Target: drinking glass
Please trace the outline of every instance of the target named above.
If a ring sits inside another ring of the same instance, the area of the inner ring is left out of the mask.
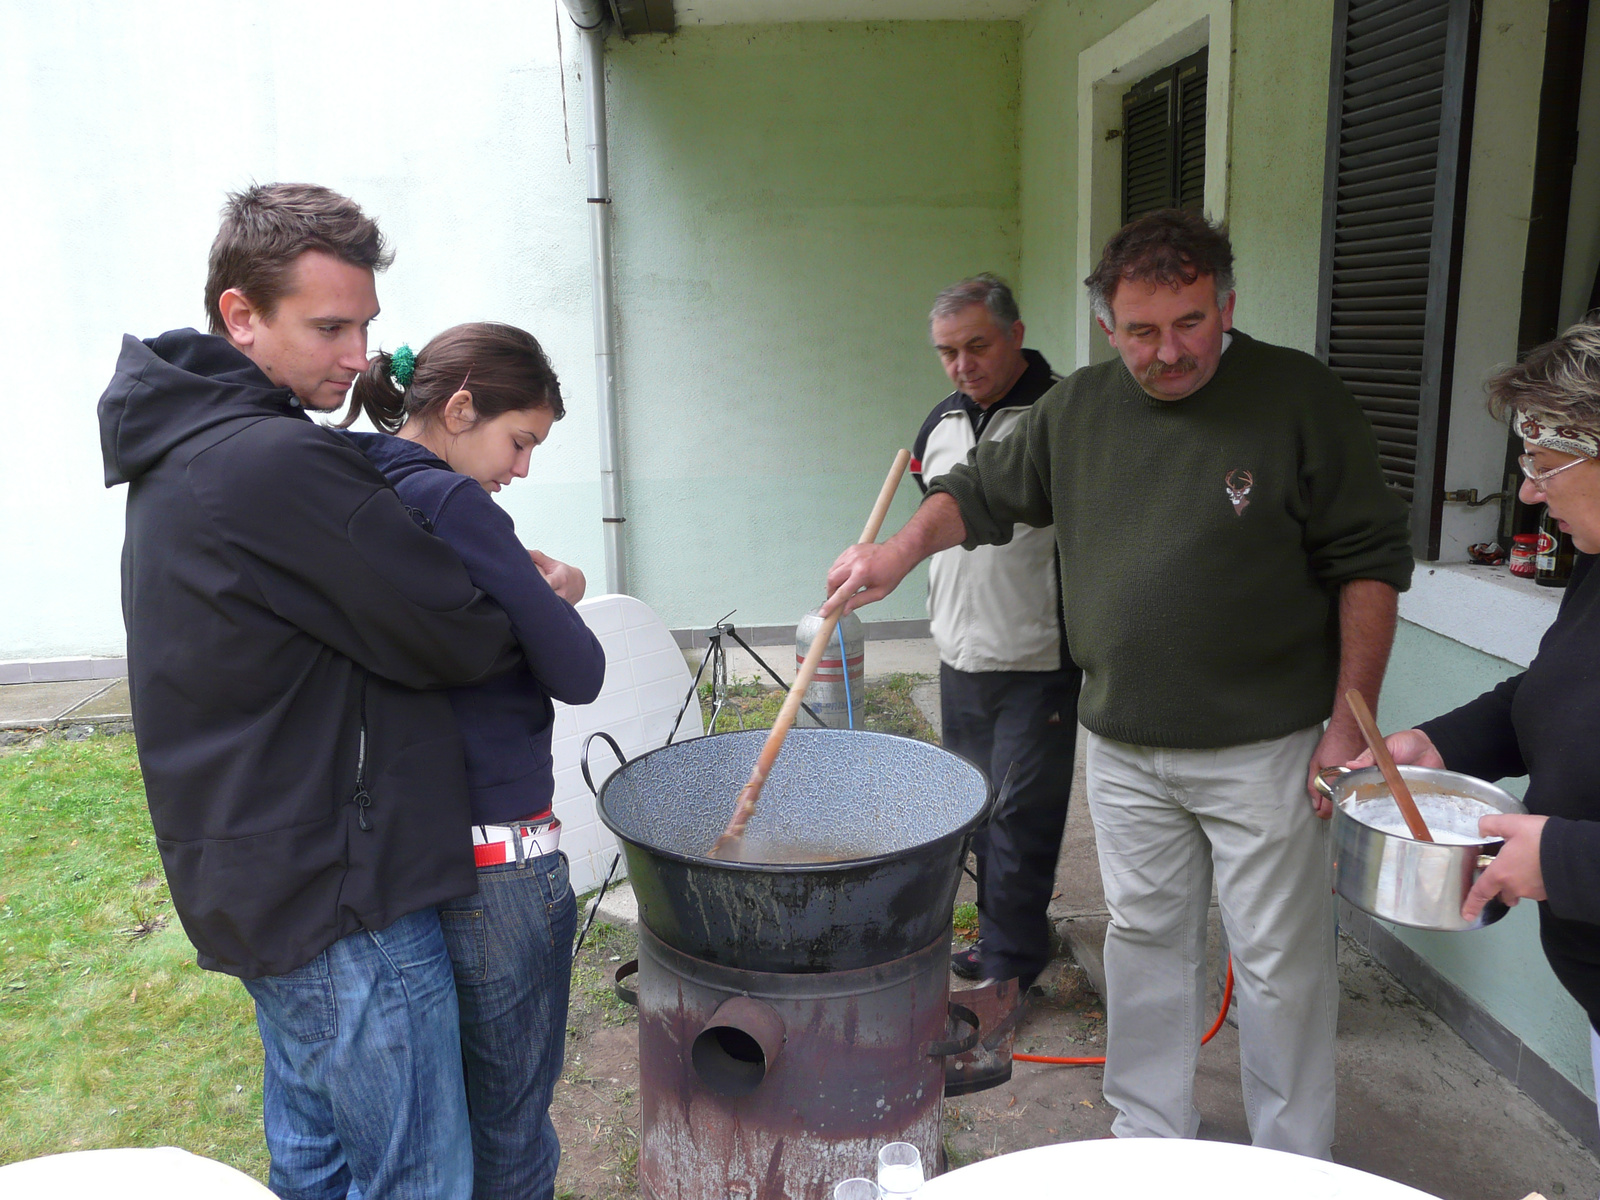
[[[857,1177],[845,1180],[835,1186],[833,1193],[833,1200],[879,1200],[880,1192],[878,1185],[869,1179]]]
[[[892,1142],[881,1148],[878,1154],[877,1182],[885,1199],[912,1196],[919,1190],[925,1180],[919,1150],[909,1142]]]

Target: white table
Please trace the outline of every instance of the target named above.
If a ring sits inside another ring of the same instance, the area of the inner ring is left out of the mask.
[[[8,1200],[273,1200],[273,1194],[254,1179],[224,1164],[171,1147],[96,1150],[50,1155],[0,1167],[0,1196]]]
[[[1358,1170],[1282,1152],[1229,1143],[1174,1139],[1104,1139],[1056,1144],[999,1156],[948,1173],[924,1184],[917,1200],[973,1200],[1008,1197],[1020,1200],[1055,1197],[1089,1200],[1316,1200],[1437,1200],[1420,1191]]]

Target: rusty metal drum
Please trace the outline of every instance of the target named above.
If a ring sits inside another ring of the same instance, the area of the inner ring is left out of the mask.
[[[943,937],[914,954],[865,968],[816,974],[768,973],[721,966],[681,954],[641,927],[637,978],[642,1120],[639,1174],[643,1195],[656,1200],[828,1200],[837,1181],[873,1174],[875,1152],[888,1141],[910,1141],[930,1166],[940,1161],[944,1054],[959,1052],[976,1037],[951,1021],[948,1003],[948,940]]]

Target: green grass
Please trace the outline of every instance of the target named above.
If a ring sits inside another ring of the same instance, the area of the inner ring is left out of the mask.
[[[72,743],[53,740],[0,755],[0,1075],[0,1163],[63,1151],[120,1146],[176,1145],[265,1178],[266,1154],[260,1126],[261,1054],[249,998],[235,979],[197,969],[190,945],[173,917],[145,806],[131,735]]]
[[[634,935],[602,920],[597,920],[590,930],[580,955],[573,967],[569,1005],[575,1015],[582,1016],[586,1010],[593,1010],[603,1025],[616,1026],[626,1024],[635,1017],[635,1009],[616,994],[613,984],[614,971],[620,962],[637,956],[637,941]],[[592,897],[591,893],[579,901],[580,924]],[[579,1023],[572,1019],[568,1027]]]
[[[934,743],[938,742],[937,734],[913,703],[912,691],[929,677],[910,674],[894,674],[871,681],[866,686],[863,704],[863,727],[868,730],[896,734]],[[718,732],[726,732],[740,728],[749,729],[771,728],[786,695],[782,690],[759,682],[729,684],[728,699],[718,723]],[[709,728],[712,711],[711,683],[701,683],[699,690],[703,722]]]

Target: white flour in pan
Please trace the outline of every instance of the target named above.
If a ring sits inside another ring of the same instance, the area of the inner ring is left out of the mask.
[[[1487,840],[1478,834],[1478,819],[1482,816],[1497,814],[1499,810],[1482,801],[1458,795],[1420,793],[1413,796],[1435,843],[1459,845],[1481,843]],[[1410,838],[1410,832],[1392,796],[1384,796],[1345,804],[1345,811],[1359,822],[1387,834]]]

